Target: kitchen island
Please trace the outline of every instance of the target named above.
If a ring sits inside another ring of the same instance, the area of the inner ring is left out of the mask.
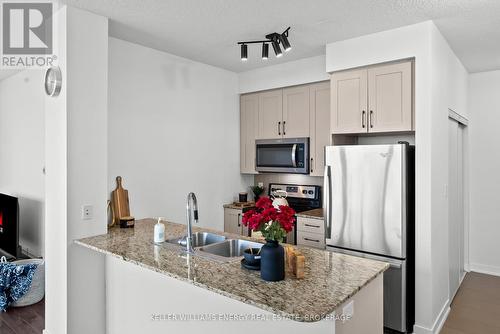
[[[178,245],[170,244],[154,245],[153,240],[154,219],[137,221],[134,229],[113,228],[105,235],[77,240],[75,243],[106,255],[106,287],[107,333],[164,333],[170,331],[192,332],[201,330],[220,333],[236,330],[240,333],[260,331],[266,333],[287,330],[297,333],[360,333],[363,328],[375,333],[383,333],[383,308],[382,273],[389,267],[386,263],[303,247],[297,247],[306,257],[305,279],[297,280],[287,271],[285,281],[269,283],[261,280],[259,272],[242,269],[239,258],[233,261],[222,262],[200,256],[184,254]],[[167,239],[180,237],[186,234],[186,226],[165,222]],[[233,238],[243,237],[196,227],[193,232],[206,231]]]

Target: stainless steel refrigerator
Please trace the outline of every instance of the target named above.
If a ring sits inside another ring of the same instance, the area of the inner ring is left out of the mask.
[[[327,250],[384,261],[390,264],[390,269],[384,273],[384,327],[401,332],[413,332],[414,319],[414,147],[405,142],[394,145],[368,145],[334,146],[326,147],[324,199]]]

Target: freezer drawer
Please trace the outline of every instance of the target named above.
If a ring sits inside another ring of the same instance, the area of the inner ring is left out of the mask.
[[[328,246],[327,250],[354,256],[362,257],[389,263],[390,267],[384,274],[383,282],[384,288],[384,327],[401,332],[405,333],[413,329],[408,327],[408,312],[411,312],[408,308],[407,274],[407,261],[381,257],[379,256],[341,249]]]

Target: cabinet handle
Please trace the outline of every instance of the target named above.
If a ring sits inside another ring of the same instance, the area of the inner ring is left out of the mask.
[[[311,165],[310,168],[311,166],[310,171],[312,174],[313,170],[313,159],[311,156],[310,161],[311,161]]]
[[[314,242],[318,242],[318,243],[321,241],[314,239],[310,239],[305,237],[304,240]]]
[[[362,128],[365,128],[366,124],[365,126],[365,120],[366,112],[364,109],[362,112],[362,118],[361,116],[362,122]]]
[[[320,226],[308,224],[303,224],[308,227],[320,228]]]
[[[278,134],[281,135],[281,121],[279,121],[278,124]]]
[[[286,133],[285,130],[286,132],[285,127],[286,121],[283,121],[283,135],[286,135]]]
[[[241,218],[241,214],[239,212],[238,215],[238,227],[241,227],[240,218]]]
[[[373,128],[372,118],[373,112],[373,110],[370,110],[369,120],[370,128]]]

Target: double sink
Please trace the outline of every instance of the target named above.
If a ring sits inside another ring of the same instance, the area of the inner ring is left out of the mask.
[[[225,236],[206,232],[197,232],[192,234],[192,241],[195,254],[204,257],[224,262],[231,262],[241,258],[245,250],[251,248],[256,248],[260,249],[263,245],[263,244],[242,239],[227,239]],[[186,237],[179,238],[169,239],[165,242],[172,244],[180,245],[185,247],[186,243]]]

